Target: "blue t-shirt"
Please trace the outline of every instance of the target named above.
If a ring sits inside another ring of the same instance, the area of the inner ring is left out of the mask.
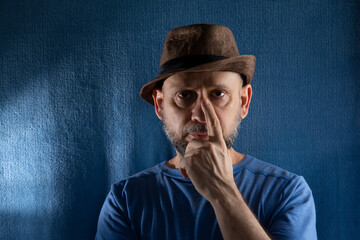
[[[189,179],[184,179],[178,169],[171,169],[163,162],[153,167],[134,175],[113,185],[103,205],[99,218],[96,239],[152,239],[156,240],[167,239],[171,240],[182,239],[223,239],[211,204],[198,193]],[[244,199],[260,223],[270,236],[275,239],[303,239],[310,240],[317,239],[315,224],[315,208],[312,193],[304,178],[248,155],[240,163],[233,165],[234,179]]]

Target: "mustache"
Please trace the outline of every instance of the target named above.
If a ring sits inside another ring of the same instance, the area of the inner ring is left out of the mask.
[[[208,130],[207,125],[200,124],[196,124],[196,125],[190,127],[183,130],[183,137],[187,136],[189,133],[196,132],[207,132]]]

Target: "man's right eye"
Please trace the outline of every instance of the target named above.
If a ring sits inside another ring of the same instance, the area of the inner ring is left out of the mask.
[[[175,102],[176,101],[178,105],[178,106],[183,107],[187,107],[193,104],[194,101],[196,101],[197,95],[197,93],[192,91],[183,91],[176,94]]]
[[[182,92],[178,93],[178,97],[182,99],[187,99],[191,98],[191,92],[187,91]]]
[[[189,97],[190,93],[189,95],[189,92],[181,92],[178,94],[179,98],[185,98]]]

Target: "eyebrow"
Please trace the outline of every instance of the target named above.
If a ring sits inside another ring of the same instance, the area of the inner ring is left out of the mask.
[[[231,88],[227,86],[222,84],[218,84],[211,86],[214,88],[225,89],[229,90]]]
[[[216,85],[205,86],[208,88],[212,88],[221,89],[230,90],[231,88],[225,85],[221,84],[214,84]],[[171,88],[169,89],[171,90],[175,90],[182,89],[193,88],[190,86],[186,85],[183,85],[179,86],[175,86]]]

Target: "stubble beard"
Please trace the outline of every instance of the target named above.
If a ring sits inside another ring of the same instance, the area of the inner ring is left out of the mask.
[[[207,130],[207,126],[203,124],[198,123],[191,127],[186,129],[183,129],[182,137],[180,138],[177,137],[175,132],[171,130],[168,126],[169,126],[167,119],[166,114],[164,114],[163,119],[163,129],[166,135],[172,144],[179,153],[184,157],[188,143],[185,139],[189,133],[196,132],[206,132]],[[233,124],[233,130],[232,130],[230,135],[228,136],[223,136],[227,149],[230,149],[233,145],[238,135],[238,132],[240,127],[241,119],[240,112],[239,110],[235,121]]]

